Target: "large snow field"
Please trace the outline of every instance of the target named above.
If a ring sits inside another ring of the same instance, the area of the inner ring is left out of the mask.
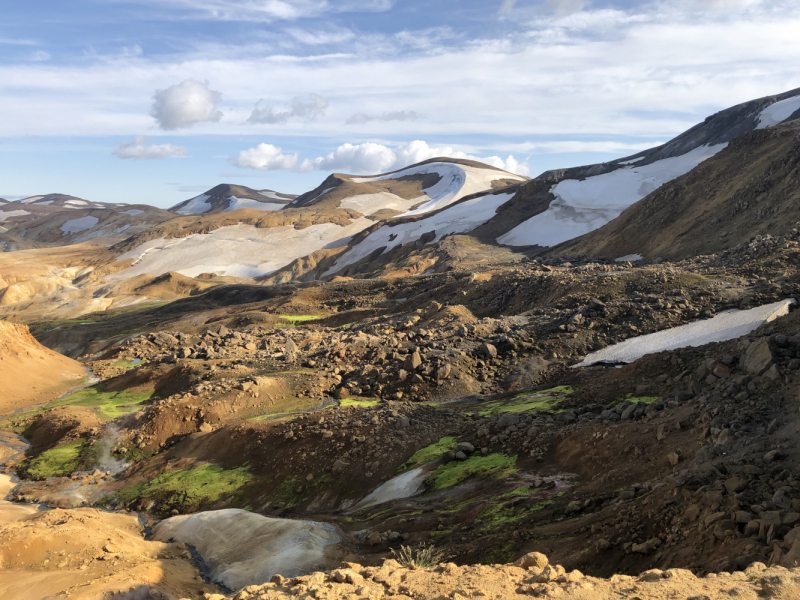
[[[346,266],[357,262],[380,248],[384,248],[384,252],[403,244],[416,241],[425,233],[435,231],[435,241],[445,235],[469,231],[491,219],[499,207],[513,197],[514,193],[503,193],[474,198],[447,208],[433,215],[414,221],[393,226],[385,225],[370,234],[358,244],[346,251],[324,275],[332,274]]]
[[[229,212],[240,209],[247,208],[253,208],[258,210],[271,211],[281,210],[285,206],[284,204],[263,202],[255,200],[243,198],[238,198],[234,196],[228,198],[229,202],[229,206],[221,212]]]
[[[266,583],[276,574],[293,577],[309,574],[314,571],[333,567],[332,558],[326,556],[325,547],[342,542],[342,537],[335,526],[328,523],[267,517],[239,509],[224,509],[172,517],[162,521],[152,529],[156,541],[175,540],[193,546],[210,569],[209,575],[212,580],[234,590],[250,585]]]
[[[382,209],[389,209],[403,212],[407,210],[415,204],[419,203],[422,199],[405,200],[400,197],[388,192],[378,192],[380,193],[358,195],[346,198],[341,201],[339,207],[343,209],[352,209],[364,215],[370,215]]]
[[[423,175],[433,173],[438,174],[441,178],[436,184],[423,190],[425,194],[418,198],[406,201],[395,197],[409,208],[414,205],[424,202],[421,206],[400,216],[407,216],[421,214],[443,208],[469,195],[490,190],[493,181],[504,179],[511,179],[525,182],[525,177],[492,169],[484,169],[460,164],[443,162],[427,164],[401,170],[397,172],[373,177],[354,177],[350,180],[359,183],[366,183],[417,175]]]
[[[329,223],[314,225],[298,231],[292,225],[269,228],[257,228],[251,225],[241,224],[219,228],[207,234],[197,234],[182,238],[151,240],[120,256],[117,260],[134,259],[132,266],[109,277],[113,280],[125,279],[146,273],[155,276],[172,271],[191,277],[210,272],[234,277],[254,277],[270,273],[299,258],[321,249],[341,247],[347,244],[352,236],[374,223],[366,218],[361,218],[344,227]]]
[[[800,94],[775,103],[764,109],[759,115],[757,129],[762,129],[779,124],[789,118],[795,112],[800,109]]]
[[[18,216],[22,216],[30,214],[28,211],[22,210],[12,210],[10,211],[0,211],[0,220],[14,217]]]
[[[687,173],[699,164],[725,148],[727,143],[711,146],[701,146],[683,155],[664,159],[645,166],[633,165],[604,174],[587,178],[583,180],[567,179],[555,185],[551,190],[555,198],[546,211],[528,219],[497,239],[499,243],[514,246],[526,246],[530,245],[553,246],[597,229],[617,217],[627,208],[664,184]]]
[[[93,228],[98,224],[99,220],[97,217],[91,216],[85,216],[83,217],[69,220],[62,224],[60,228],[62,235],[75,234]]]
[[[259,190],[258,193],[263,196],[267,198],[278,200],[288,200],[288,198],[283,198],[272,190]]]
[[[212,206],[206,201],[211,197],[205,193],[190,200],[187,204],[177,211],[177,214],[187,215],[200,214],[204,213],[212,209]]]
[[[793,298],[747,310],[734,310],[721,313],[710,319],[695,322],[651,334],[631,338],[587,355],[582,362],[573,368],[589,366],[600,363],[631,363],[645,355],[685,347],[695,347],[714,342],[721,342],[745,336],[763,324],[788,314],[790,306],[796,303]]]

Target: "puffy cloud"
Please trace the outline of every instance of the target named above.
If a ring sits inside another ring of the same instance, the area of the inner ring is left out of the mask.
[[[329,100],[317,94],[312,93],[310,96],[310,101],[305,101],[300,97],[293,98],[291,108],[286,111],[277,111],[273,108],[268,106],[262,106],[263,99],[258,101],[251,114],[247,122],[255,124],[281,124],[286,123],[289,119],[294,117],[304,119],[309,122],[322,115],[329,104]]]
[[[385,113],[380,116],[373,116],[363,113],[358,113],[353,115],[345,121],[345,124],[352,125],[361,125],[373,121],[389,122],[390,121],[416,121],[424,118],[420,114],[414,111],[394,111]]]
[[[120,144],[112,153],[122,159],[133,159],[137,160],[148,159],[161,159],[171,157],[183,157],[188,156],[188,152],[185,147],[171,144],[150,145],[146,147],[149,138],[142,136],[137,136],[130,142]]]
[[[151,114],[158,122],[162,129],[171,130],[190,127],[196,123],[207,122],[218,122],[223,114],[216,108],[222,97],[220,92],[211,90],[208,81],[201,82],[192,79],[188,79],[180,83],[155,93]]]
[[[299,160],[298,154],[284,154],[281,148],[270,144],[263,143],[251,149],[241,151],[238,157],[234,162],[239,167],[265,171],[288,170],[292,170],[296,168]]]
[[[483,158],[455,150],[451,147],[431,147],[425,141],[417,140],[393,148],[373,142],[354,144],[347,143],[340,146],[326,156],[300,161],[297,154],[284,155],[280,148],[267,144],[261,144],[255,148],[242,151],[235,163],[238,167],[262,170],[334,171],[361,174],[374,174],[397,170],[433,158],[442,157],[459,158],[477,161],[521,175],[529,175],[528,165],[518,162],[511,154],[505,160],[497,156]]]

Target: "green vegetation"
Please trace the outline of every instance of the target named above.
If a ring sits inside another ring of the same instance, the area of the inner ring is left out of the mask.
[[[575,392],[571,386],[559,386],[550,389],[533,393],[528,392],[517,395],[510,399],[496,400],[482,404],[483,409],[478,411],[479,415],[485,417],[506,413],[523,413],[558,412],[557,407],[565,398]]]
[[[450,557],[442,551],[437,549],[432,545],[427,547],[423,544],[417,550],[413,550],[410,546],[401,546],[399,551],[391,550],[396,560],[404,567],[431,568],[447,560]]]
[[[54,401],[45,406],[43,411],[60,406],[79,406],[96,408],[101,418],[110,420],[135,411],[139,409],[141,404],[150,399],[153,395],[152,391],[135,392],[127,390],[116,392],[105,392],[101,384],[74,392],[63,398]]]
[[[440,439],[435,443],[419,450],[407,460],[404,464],[399,467],[398,472],[400,473],[439,458],[451,451],[455,450],[457,444],[455,437],[447,436]]]
[[[34,458],[21,461],[17,466],[18,471],[24,476],[40,480],[55,477],[68,476],[76,470],[81,462],[81,456],[85,443],[80,441],[69,444],[62,445],[47,451]]]
[[[611,402],[608,406],[611,407],[615,406],[623,402],[631,402],[641,404],[649,405],[658,400],[658,396],[635,396],[630,393],[623,397],[615,400]]]
[[[249,470],[249,462],[237,469],[227,470],[221,467],[208,464],[175,471],[165,471],[154,480],[137,484],[123,489],[116,496],[122,503],[130,503],[142,498],[152,498],[158,502],[162,513],[166,513],[174,509],[184,512],[196,508],[202,504],[214,502],[225,496],[234,495],[255,479]]]
[[[379,398],[363,397],[351,397],[340,400],[339,406],[344,407],[354,406],[359,407],[367,408],[375,406],[379,404],[380,400]]]
[[[321,318],[321,315],[282,315],[278,315],[278,321],[276,322],[276,326],[284,326],[295,327],[299,324]]]
[[[553,504],[554,500],[546,500],[529,507],[521,507],[517,508],[501,503],[491,505],[482,510],[476,520],[482,523],[481,528],[484,530],[495,530],[502,526],[516,523],[524,519],[532,513],[541,510],[549,505]]]
[[[519,497],[530,496],[536,494],[539,490],[538,488],[534,488],[523,486],[515,489],[503,494],[496,497],[499,500],[512,498]]]
[[[471,477],[476,476],[484,477],[493,476],[497,478],[505,477],[516,472],[516,456],[510,456],[499,453],[494,453],[487,456],[473,456],[464,461],[452,461],[445,465],[441,465],[426,479],[426,483],[436,490],[454,486]]]

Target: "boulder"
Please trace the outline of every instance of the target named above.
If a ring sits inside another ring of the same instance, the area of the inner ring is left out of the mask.
[[[750,343],[741,361],[742,365],[746,371],[752,375],[760,375],[769,369],[772,365],[772,354],[766,338],[762,338]]]

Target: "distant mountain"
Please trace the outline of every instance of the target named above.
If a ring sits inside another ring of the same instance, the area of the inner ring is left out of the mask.
[[[333,174],[314,190],[300,196],[291,203],[292,207],[316,206],[334,208],[349,208],[374,219],[389,218],[401,215],[406,216],[423,214],[441,209],[471,194],[497,189],[522,182],[529,179],[476,161],[442,158],[435,158],[395,171],[379,175],[365,177],[341,174]]]
[[[297,196],[277,192],[270,190],[255,190],[242,185],[220,184],[200,195],[180,203],[170,208],[170,212],[181,215],[206,214],[214,214],[246,208],[269,211],[281,210]]]
[[[112,204],[89,201],[74,196],[55,193],[37,196],[33,196],[14,202],[16,204],[31,206],[43,206],[58,207],[68,209],[103,208],[125,206],[122,204]]]

